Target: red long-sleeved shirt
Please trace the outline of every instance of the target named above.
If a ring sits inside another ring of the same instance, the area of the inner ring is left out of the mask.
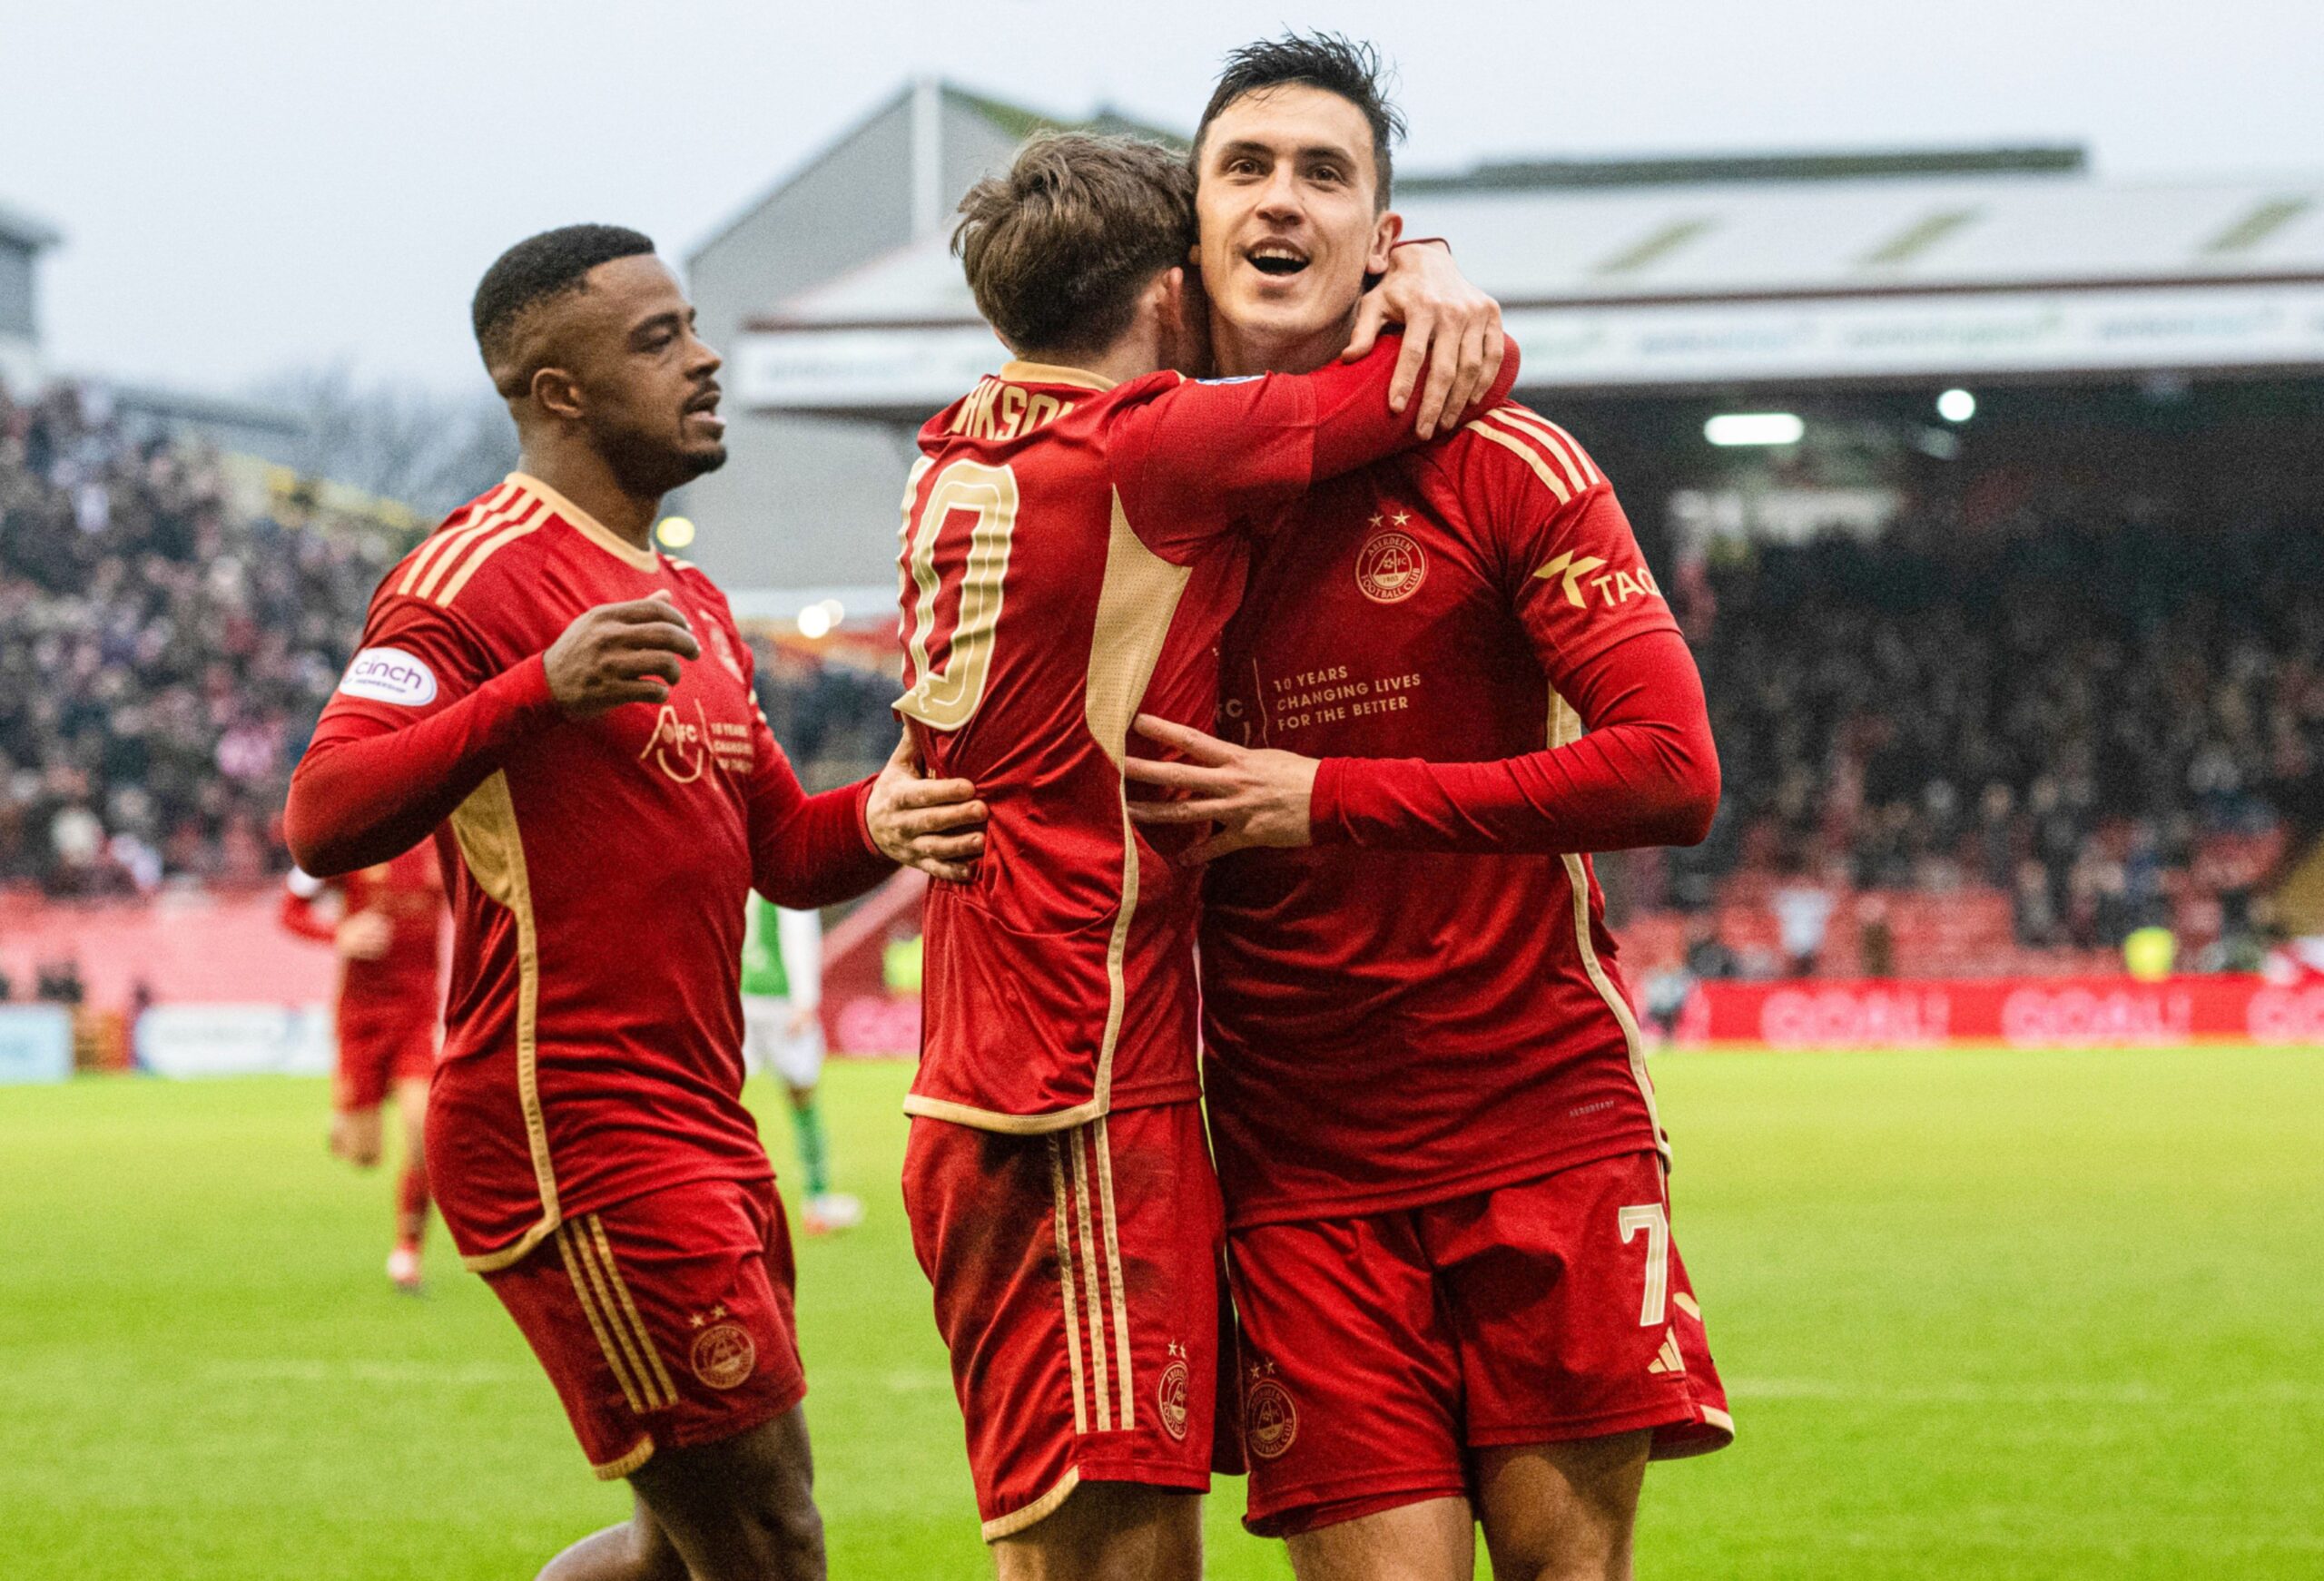
[[[293,781],[285,830],[302,867],[324,875],[374,860],[433,829],[454,908],[455,950],[443,1051],[429,1102],[428,1166],[450,1232],[472,1268],[509,1265],[569,1217],[690,1179],[765,1177],[771,1167],[739,1095],[743,1075],[737,977],[748,890],[803,908],[862,892],[891,871],[861,823],[869,781],[812,798],[803,790],[752,698],[750,656],[721,594],[692,565],[628,545],[536,478],[517,475],[461,510],[387,575],[374,599],[362,643]],[[664,593],[684,612],[704,649],[662,705],[628,704],[586,721],[566,721],[551,698],[541,654],[587,608]]]
[[[1450,1198],[1663,1143],[1640,1041],[1587,851],[1701,836],[1716,798],[1716,767],[1692,663],[1609,484],[1570,434],[1525,408],[1503,405],[1433,449],[1377,464],[1314,489],[1256,552],[1246,598],[1223,647],[1221,732],[1319,758],[1310,849],[1243,850],[1210,865],[1200,929],[1207,1108],[1232,1223],[1382,1213]]]
[[[1707,836],[1721,782],[1701,682],[1684,639],[1674,632],[1649,630],[1573,668],[1561,693],[1589,729],[1578,741],[1512,758],[1479,762],[1433,762],[1420,759],[1326,758],[1319,764],[1310,809],[1315,841],[1388,849],[1472,852],[1599,852],[1648,846],[1696,844]]]

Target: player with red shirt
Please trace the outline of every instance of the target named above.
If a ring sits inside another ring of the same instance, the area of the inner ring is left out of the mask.
[[[380,1108],[392,1093],[403,1123],[405,1164],[399,1180],[396,1239],[388,1262],[388,1274],[399,1289],[415,1293],[421,1286],[421,1246],[429,1207],[424,1149],[424,1119],[443,998],[439,955],[446,896],[433,848],[422,843],[389,859],[327,881],[296,869],[288,879],[281,912],[283,926],[298,935],[334,945],[343,963],[335,1015],[337,1052],[331,1151],[362,1169],[375,1168],[382,1157]]]
[[[970,192],[957,241],[981,311],[1019,358],[927,423],[905,496],[901,594],[906,715],[929,767],[974,782],[990,810],[986,855],[965,882],[932,885],[926,906],[923,1042],[905,1171],[906,1206],[954,1365],[983,1524],[1003,1575],[1196,1576],[1201,1568],[1197,1501],[1167,1497],[1208,1487],[1220,1347],[1220,1207],[1198,1111],[1194,938],[1197,880],[1130,824],[1123,771],[1135,712],[1208,722],[1216,710],[1218,635],[1241,594],[1249,521],[1289,504],[1317,482],[1426,440],[1440,408],[1404,414],[1391,404],[1401,345],[1307,376],[1202,382],[1167,368],[1199,362],[1203,328],[1180,266],[1192,238],[1192,174],[1175,152],[1129,140],[1055,135],[1029,143],[1009,172]],[[1513,358],[1476,410],[1509,388]]]
[[[1313,490],[1263,545],[1223,657],[1222,742],[1157,719],[1143,727],[1195,761],[1128,769],[1190,800],[1139,809],[1157,826],[1216,821],[1201,931],[1207,1099],[1229,1216],[1230,1268],[1246,1348],[1243,1399],[1253,1528],[1285,1535],[1302,1576],[1465,1578],[1481,1518],[1497,1574],[1623,1576],[1646,1460],[1719,1448],[1733,1433],[1691,1289],[1669,1238],[1664,1135],[1586,852],[1702,838],[1718,793],[1699,680],[1606,481],[1571,435],[1525,408],[1503,405],[1433,450],[1391,459]],[[1291,38],[1236,53],[1196,134],[1202,266],[1224,369],[1312,368],[1340,350],[1359,282],[1396,226],[1386,206],[1393,115],[1380,98],[1372,53],[1339,40]]]
[[[374,598],[362,642],[293,780],[285,830],[303,868],[328,876],[375,863],[433,831],[456,916],[451,994],[427,1128],[430,1174],[465,1265],[484,1273],[542,1361],[598,1475],[632,1480],[635,1517],[569,1549],[543,1573],[558,1580],[807,1578],[823,1575],[793,1321],[791,1245],[767,1156],[743,1105],[738,971],[747,893],[811,908],[861,893],[893,868],[867,830],[869,816],[898,855],[917,855],[886,806],[899,772],[813,797],[804,794],[753,698],[751,659],[722,594],[700,572],[650,547],[661,494],[723,462],[715,355],[694,336],[692,309],[645,237],[619,228],[579,225],[520,242],[487,271],[475,300],[478,343],[523,440],[523,469],[460,510],[387,574]]]

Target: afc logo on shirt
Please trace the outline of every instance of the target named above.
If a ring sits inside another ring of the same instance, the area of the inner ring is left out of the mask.
[[[749,724],[711,720],[700,699],[692,700],[688,718],[673,701],[660,704],[651,732],[636,758],[640,763],[650,763],[675,784],[684,785],[699,781],[713,761],[731,774],[747,775],[753,763],[754,749]]]

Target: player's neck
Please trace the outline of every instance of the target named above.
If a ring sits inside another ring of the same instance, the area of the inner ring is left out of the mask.
[[[615,535],[642,551],[652,549],[651,528],[658,515],[660,497],[643,498],[628,491],[617,479],[611,466],[593,447],[555,436],[528,437],[520,456],[520,469],[558,493]]]
[[[1211,341],[1216,373],[1222,377],[1239,377],[1273,372],[1306,373],[1329,364],[1346,347],[1353,332],[1355,309],[1352,305],[1347,317],[1305,334],[1284,334],[1259,329],[1244,329],[1214,310],[1211,321]]]

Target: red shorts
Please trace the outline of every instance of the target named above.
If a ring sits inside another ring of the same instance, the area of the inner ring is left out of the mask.
[[[938,1326],[950,1350],[986,1541],[1023,1530],[1056,1508],[1080,1481],[1120,1481],[1194,1491],[1206,1490],[1215,1458],[1215,1413],[1226,1333],[1219,1273],[1224,1216],[1197,1104],[1126,1110],[1071,1130],[1041,1134],[1000,1134],[924,1117],[912,1120],[902,1186],[916,1252],[933,1286]]]
[[[1652,1456],[1669,1458],[1723,1448],[1734,1435],[1698,1307],[1669,1231],[1662,1169],[1654,1154],[1639,1152],[1415,1209],[1337,1220],[1256,1225],[1229,1235],[1229,1271],[1242,1330],[1241,1413],[1250,1468],[1246,1525],[1259,1535],[1287,1536],[1423,1499],[1469,1493],[1470,1451],[1653,1430]]]
[[[336,1020],[338,1047],[333,1099],[339,1113],[354,1113],[376,1108],[385,1101],[393,1084],[405,1079],[429,1080],[437,1054],[438,1016],[433,997],[419,1003],[353,1007],[342,997]]]
[[[794,1268],[784,1213],[772,1179],[753,1181],[709,1180],[683,1183],[566,1221],[556,1233],[519,1262],[485,1276],[546,1368],[596,1474],[605,1479],[626,1477],[661,1448],[691,1447],[737,1436],[791,1410],[806,1394],[793,1311]]]

